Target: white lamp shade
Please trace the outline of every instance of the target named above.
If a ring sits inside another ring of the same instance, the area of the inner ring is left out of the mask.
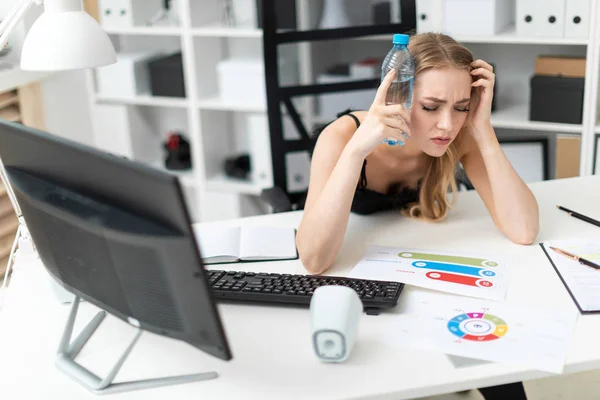
[[[68,70],[98,67],[116,62],[116,56],[114,48],[108,36],[94,19],[84,11],[49,12],[45,11],[32,25],[24,41],[21,58],[21,66],[23,70],[48,71]]]

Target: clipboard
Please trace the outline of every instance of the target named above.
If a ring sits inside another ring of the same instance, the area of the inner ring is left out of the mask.
[[[544,243],[540,243],[540,246],[563,284],[573,301],[579,310],[581,314],[585,315],[588,314],[600,314],[600,308],[596,310],[584,310],[580,303],[565,280],[563,276],[558,268],[553,261],[544,245]]]

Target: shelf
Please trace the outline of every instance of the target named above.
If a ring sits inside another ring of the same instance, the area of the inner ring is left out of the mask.
[[[497,111],[493,112],[491,117],[492,125],[496,128],[544,131],[549,131],[559,133],[581,133],[583,128],[580,124],[557,123],[551,122],[529,121],[529,105],[514,105],[512,106],[504,107]],[[313,123],[318,124],[325,124],[330,122],[336,118],[331,118],[315,115],[313,118]],[[600,124],[595,130],[600,134]]]
[[[262,104],[251,103],[245,104],[240,104],[222,100],[217,97],[214,97],[201,100],[200,99],[199,106],[200,109],[211,110],[232,111],[251,112],[266,112],[267,109],[266,104],[262,103]]]
[[[225,26],[217,24],[213,24],[202,27],[194,28],[192,30],[192,35],[200,37],[225,37],[248,38],[260,38],[264,35],[262,29],[252,28],[238,28]]]
[[[18,94],[14,91],[10,91],[12,92],[8,92],[0,94],[0,109],[4,108],[11,105],[19,103],[19,99]]]
[[[529,37],[517,36],[515,28],[511,27],[507,31],[494,36],[477,36],[451,35],[457,42],[468,43],[503,44],[530,44],[534,45],[538,44],[551,45],[587,45],[590,39],[584,38],[543,37]],[[388,35],[378,35],[367,37],[357,39],[359,40],[389,40],[391,43],[392,35],[390,34]]]
[[[0,118],[3,119],[13,122],[21,122],[21,115],[20,111],[18,107],[14,105],[6,107],[1,110],[0,111]]]
[[[233,193],[255,195],[260,195],[263,187],[252,182],[246,181],[239,179],[230,178],[224,175],[219,175],[208,178],[206,184],[206,188],[208,191],[228,193]]]
[[[160,26],[156,27],[140,27],[118,28],[102,28],[108,34],[135,35],[162,36],[178,36],[182,34],[182,29],[179,27],[167,27]]]
[[[496,128],[519,129],[525,130],[548,131],[559,133],[581,133],[583,128],[581,124],[558,123],[551,122],[529,121],[529,106],[525,104],[511,105],[513,106],[504,107],[497,111],[493,112],[491,117],[492,125]]]
[[[141,105],[163,107],[175,107],[184,108],[188,106],[188,101],[184,98],[160,97],[149,95],[139,95],[135,97],[128,98],[105,96],[100,94],[96,94],[96,101],[103,103],[112,103],[136,105]]]

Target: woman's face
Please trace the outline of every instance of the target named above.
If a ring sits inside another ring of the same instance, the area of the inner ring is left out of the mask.
[[[434,157],[441,157],[446,151],[450,143],[455,139],[467,118],[469,109],[472,78],[467,70],[447,67],[443,68],[429,69],[418,74],[415,80],[413,91],[413,99],[411,111],[411,141],[425,153]]]

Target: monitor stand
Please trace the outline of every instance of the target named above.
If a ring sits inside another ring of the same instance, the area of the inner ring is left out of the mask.
[[[113,383],[114,379],[144,330],[138,328],[135,336],[124,352],[105,378],[100,378],[75,361],[76,356],[91,336],[96,330],[106,315],[105,311],[98,312],[72,343],[71,338],[80,300],[79,296],[75,296],[68,319],[59,347],[56,365],[60,370],[89,390],[97,394],[106,394],[164,386],[194,382],[217,378],[218,374],[214,372],[210,372],[126,382]]]

